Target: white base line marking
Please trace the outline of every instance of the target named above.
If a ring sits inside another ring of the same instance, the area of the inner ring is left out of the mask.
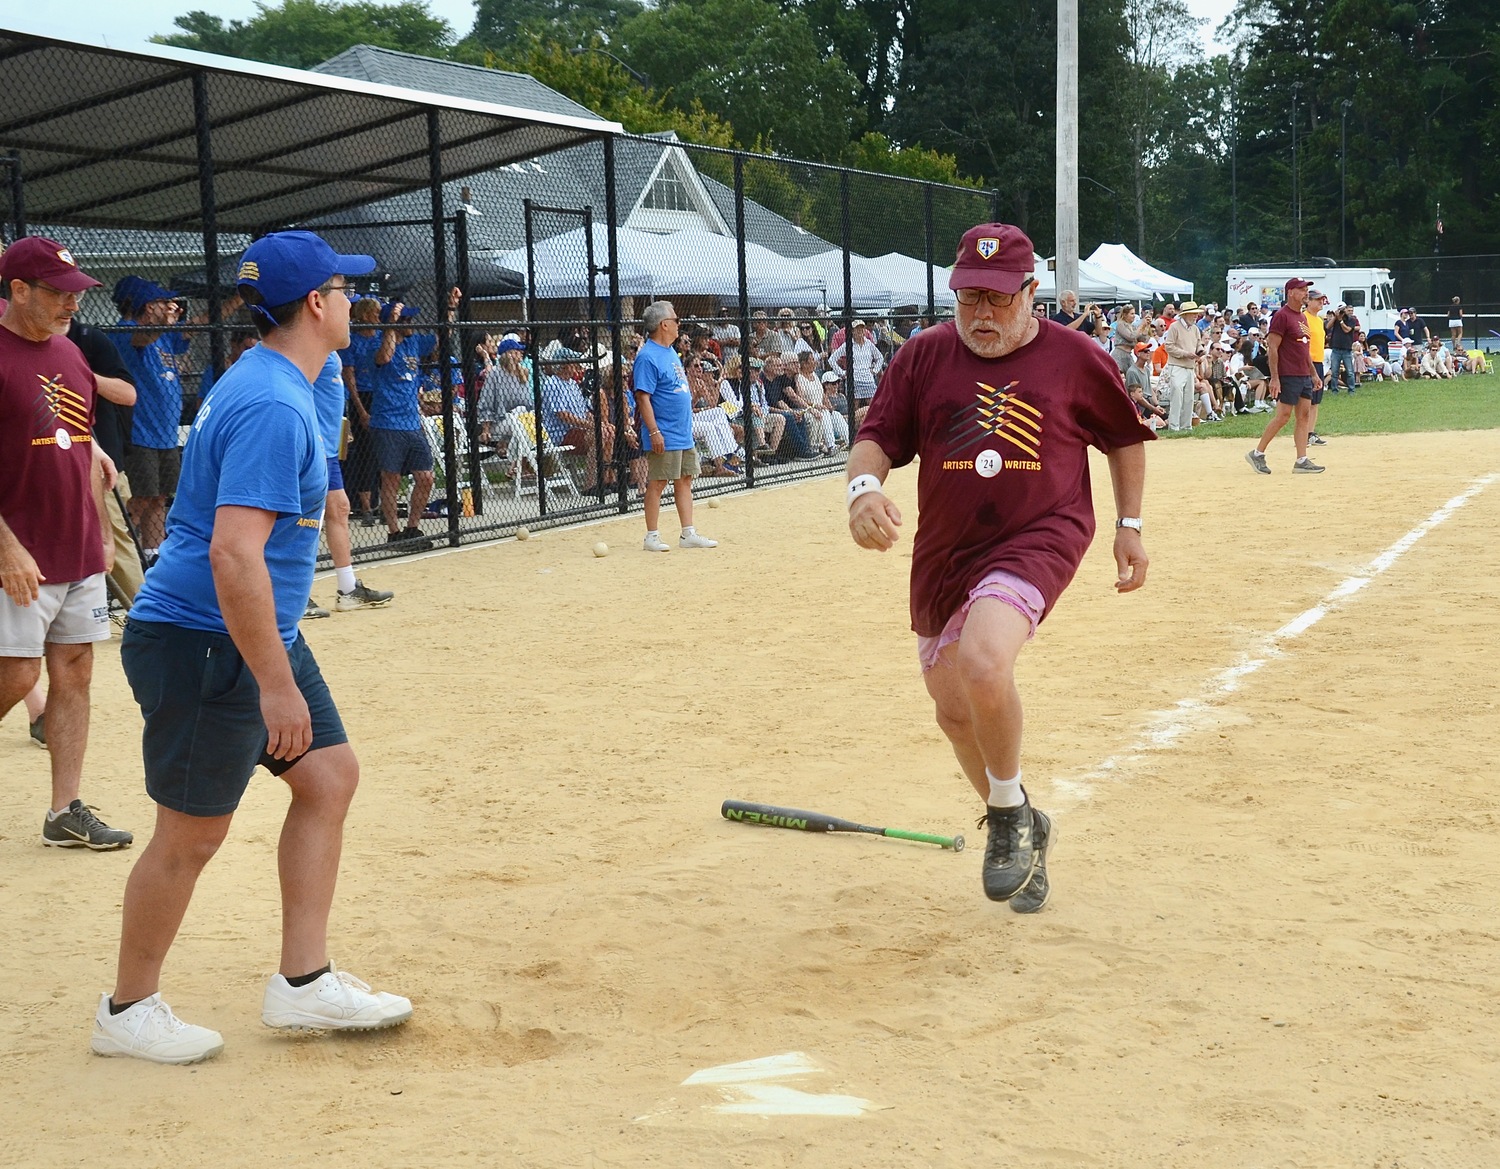
[[[1493,473],[1474,480],[1464,492],[1452,498],[1373,559],[1362,572],[1344,579],[1316,604],[1255,643],[1236,663],[1219,671],[1208,679],[1197,697],[1180,699],[1172,708],[1151,712],[1135,741],[1123,752],[1104,759],[1096,768],[1075,779],[1057,779],[1053,785],[1055,792],[1066,800],[1080,803],[1093,795],[1092,783],[1127,769],[1151,753],[1173,748],[1181,738],[1208,727],[1216,708],[1240,688],[1244,680],[1283,653],[1283,644],[1300,636],[1327,615],[1340,609],[1376,578],[1390,569],[1420,540],[1500,478],[1500,473]]]

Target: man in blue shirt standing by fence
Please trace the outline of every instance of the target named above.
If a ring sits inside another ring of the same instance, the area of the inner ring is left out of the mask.
[[[642,320],[648,338],[638,353],[632,370],[638,425],[648,462],[648,481],[643,502],[647,532],[642,548],[655,552],[669,552],[671,547],[660,539],[659,522],[661,498],[668,480],[674,484],[674,499],[681,526],[679,548],[713,548],[718,542],[698,534],[693,525],[692,482],[699,472],[699,461],[692,433],[692,396],[681,360],[672,347],[680,329],[673,304],[660,300],[647,306]]]
[[[327,489],[327,455],[316,418],[312,384],[332,352],[349,344],[347,277],[373,271],[371,256],[341,256],[311,232],[269,234],[250,245],[237,277],[263,339],[217,382],[194,421],[162,556],[135,601],[122,642],[121,663],[144,717],[143,752],[148,793],[159,806],[155,831],[126,885],[115,993],[100,996],[91,1043],[94,1052],[180,1065],[210,1058],[224,1046],[218,1032],[180,1021],[159,994],[161,969],[186,912],[198,875],[219,848],[257,765],[281,777],[292,793],[277,852],[282,894],[282,959],[263,996],[262,1022],[290,1030],[369,1030],[401,1024],[411,1016],[411,1004],[334,968],[328,957],[327,928],[337,877],[345,819],[360,773],[334,701],[297,624],[309,595]]]

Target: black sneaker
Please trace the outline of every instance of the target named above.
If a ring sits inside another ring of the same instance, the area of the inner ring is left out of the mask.
[[[70,804],[68,810],[54,818],[49,815],[44,821],[41,840],[44,845],[58,847],[84,847],[94,850],[111,850],[127,847],[133,843],[133,833],[111,828],[94,815],[93,809],[75,798]]]
[[[415,527],[405,527],[399,535],[399,544],[413,551],[430,550],[434,545],[430,538],[426,537],[420,529]]]
[[[45,711],[29,724],[29,732],[31,741],[42,750],[47,748],[45,729]]]
[[[1002,809],[989,806],[979,821],[979,826],[989,828],[982,871],[983,886],[986,896],[994,901],[1007,901],[1024,887],[1033,875],[1038,855],[1033,842],[1033,815],[1031,805],[1027,802],[1017,807]]]
[[[1037,856],[1036,866],[1029,882],[1009,900],[1009,905],[1014,912],[1024,914],[1036,913],[1046,905],[1050,895],[1050,886],[1046,866],[1049,849],[1055,841],[1056,836],[1049,817],[1038,809],[1032,809],[1034,845]]]
[[[1326,440],[1316,432],[1310,432],[1308,438],[1308,444],[1318,446],[1327,445]]]
[[[355,588],[348,593],[338,589],[335,602],[335,609],[342,612],[355,610],[363,608],[380,607],[389,603],[394,597],[394,592],[369,588],[360,581],[356,580]]]

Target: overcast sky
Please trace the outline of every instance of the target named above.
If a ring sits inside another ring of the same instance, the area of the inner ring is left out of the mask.
[[[152,35],[174,32],[173,16],[195,9],[207,10],[225,19],[248,19],[257,11],[253,0],[62,0],[54,4],[30,6],[23,16],[11,8],[18,27],[58,37],[104,38],[112,47],[127,47],[148,39]],[[474,12],[473,0],[428,0],[430,11],[450,24],[460,38],[472,28]],[[1203,31],[1205,42],[1213,52],[1212,38],[1214,30],[1232,8],[1232,0],[1186,0],[1193,14],[1208,19]]]

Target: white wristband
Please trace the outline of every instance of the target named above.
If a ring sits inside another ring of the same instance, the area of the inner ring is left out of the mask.
[[[861,495],[872,492],[883,494],[883,486],[880,480],[873,474],[863,474],[852,479],[848,484],[847,505],[852,506],[853,502]]]

